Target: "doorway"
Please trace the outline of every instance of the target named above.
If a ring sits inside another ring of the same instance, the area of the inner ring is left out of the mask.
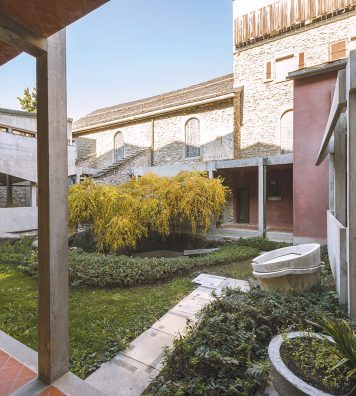
[[[237,189],[237,219],[237,223],[249,223],[249,189],[247,188],[240,188],[242,189]]]

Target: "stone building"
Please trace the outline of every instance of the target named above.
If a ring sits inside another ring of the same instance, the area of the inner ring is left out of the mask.
[[[318,206],[318,195],[323,189],[317,182],[324,183],[325,170],[317,169],[311,186],[304,182],[310,168],[295,165],[295,158],[302,162],[304,147],[299,142],[307,144],[313,125],[295,135],[294,104],[294,80],[290,75],[297,71],[312,73],[313,68],[322,66],[336,73],[340,65],[339,60],[347,57],[350,50],[356,47],[356,0],[341,0],[337,3],[324,0],[260,0],[256,3],[235,0],[233,4],[234,42],[234,55],[233,74],[158,96],[95,111],[74,123],[74,134],[79,150],[79,164],[84,174],[91,175],[101,182],[115,184],[151,171],[161,175],[173,175],[184,169],[206,170],[210,176],[222,176],[232,193],[224,214],[223,228],[211,231],[217,235],[266,235],[298,242],[326,240],[326,224],[319,221],[327,209],[323,200]],[[311,203],[306,222],[305,203],[307,199]],[[297,137],[298,147],[292,144]],[[314,154],[309,146],[308,155]]]

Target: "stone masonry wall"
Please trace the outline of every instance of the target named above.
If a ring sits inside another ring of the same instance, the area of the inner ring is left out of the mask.
[[[155,138],[154,139],[154,165],[169,164],[180,162],[185,162],[204,161],[216,159],[231,159],[234,155],[234,108],[233,99],[193,108],[177,113],[156,119],[154,123]],[[185,125],[188,120],[194,117],[200,121],[200,132],[201,156],[196,158],[185,158]]]
[[[106,130],[89,134],[83,135],[79,138],[76,138],[78,149],[78,163],[82,166],[88,166],[100,169],[107,167],[113,163],[114,139],[115,134],[119,131],[123,133],[124,137],[126,156],[127,156],[138,150],[151,147],[151,138],[152,128],[151,121],[147,121],[143,122],[137,122],[121,127],[109,128]],[[89,150],[87,148],[94,145],[93,141],[95,142],[96,150],[96,155],[89,160],[84,158],[84,153]]]
[[[13,207],[19,207],[30,206],[31,194],[30,186],[28,185],[19,186],[13,185],[12,189],[13,191]],[[8,207],[7,206],[7,186],[0,186],[0,208]]]
[[[154,128],[154,153],[153,160],[155,165],[218,159],[229,159],[234,158],[234,123],[234,103],[233,99],[197,107],[155,118],[152,124],[152,120],[133,123],[125,126],[112,128],[106,130],[80,136],[75,139],[78,149],[78,165],[101,169],[111,165],[113,161],[114,139],[115,134],[119,131],[123,133],[125,145],[126,157],[140,149],[152,147],[152,128]],[[192,117],[198,118],[200,122],[201,156],[196,158],[185,158],[185,124]],[[150,161],[141,166],[151,166],[151,159]],[[91,157],[94,147],[97,155]]]
[[[127,181],[132,177],[131,171],[133,168],[149,166],[151,159],[151,150],[147,148],[144,152],[126,161],[120,165],[115,169],[111,171],[99,178],[95,179],[98,183],[114,185],[117,185]]]
[[[356,15],[345,19],[325,22],[321,25],[316,24],[313,28],[308,28],[295,34],[277,36],[276,38],[267,40],[262,44],[251,45],[237,51],[234,56],[235,87],[243,87],[243,117],[241,131],[241,157],[263,156],[280,154],[280,120],[282,115],[286,110],[293,109],[293,81],[265,81],[266,63],[270,61],[274,64],[274,60],[294,53],[296,57],[296,70],[298,63],[298,53],[305,52],[305,67],[321,64],[329,61],[329,44],[344,39],[348,39],[355,35]],[[274,67],[272,66],[272,76]]]

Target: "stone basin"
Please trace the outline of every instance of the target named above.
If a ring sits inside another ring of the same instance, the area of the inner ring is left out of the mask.
[[[267,290],[290,288],[302,292],[320,288],[321,275],[320,274],[321,267],[320,254],[320,244],[305,244],[278,249],[261,255],[255,258],[252,263],[253,269],[253,275],[257,278],[262,289]]]

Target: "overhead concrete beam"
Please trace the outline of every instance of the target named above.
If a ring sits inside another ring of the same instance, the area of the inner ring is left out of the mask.
[[[34,56],[39,56],[47,51],[47,44],[46,39],[42,37],[36,33],[28,29],[14,20],[1,13],[0,14],[0,41],[5,43],[19,50],[27,53]]]

